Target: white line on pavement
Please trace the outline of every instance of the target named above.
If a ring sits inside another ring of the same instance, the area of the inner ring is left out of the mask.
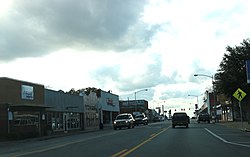
[[[203,128],[212,135],[217,138],[223,142],[228,144],[240,146],[245,147],[249,147],[250,149],[250,145],[241,144],[228,141],[217,135],[208,129],[207,128]]]

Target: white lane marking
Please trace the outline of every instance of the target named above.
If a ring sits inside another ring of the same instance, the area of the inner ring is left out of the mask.
[[[250,145],[241,144],[228,141],[217,135],[208,129],[207,128],[203,128],[212,135],[217,138],[223,142],[228,144],[240,146],[245,147],[249,147],[250,149]]]

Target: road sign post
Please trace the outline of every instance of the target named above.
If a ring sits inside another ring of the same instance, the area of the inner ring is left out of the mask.
[[[241,127],[243,130],[243,120],[242,109],[241,102],[242,100],[247,94],[239,88],[238,88],[233,95],[239,102],[238,101],[240,109],[241,121]]]
[[[240,112],[241,116],[241,127],[243,130],[243,121],[242,110],[241,101],[239,101]]]

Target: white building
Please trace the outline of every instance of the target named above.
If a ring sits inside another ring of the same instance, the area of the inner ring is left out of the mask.
[[[110,92],[104,92],[106,91],[99,90],[100,94],[98,100],[99,98],[99,102],[98,104],[101,128],[102,128],[102,126],[106,127],[108,126],[112,126],[112,124],[115,118],[119,113],[120,112],[119,101],[119,96],[114,94],[109,91]]]

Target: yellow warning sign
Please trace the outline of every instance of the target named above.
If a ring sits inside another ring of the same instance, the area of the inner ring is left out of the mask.
[[[247,94],[239,88],[238,88],[234,94],[232,95],[239,101],[241,101]]]

